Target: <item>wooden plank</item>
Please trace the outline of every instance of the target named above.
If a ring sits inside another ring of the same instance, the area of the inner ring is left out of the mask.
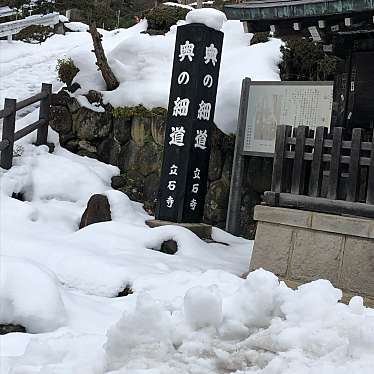
[[[362,133],[362,129],[358,128],[353,129],[350,159],[349,168],[349,176],[347,188],[347,195],[346,200],[352,202],[357,201],[358,194],[359,188],[358,184],[360,172],[360,161],[361,147]]]
[[[14,139],[14,135],[16,115],[16,100],[7,98],[6,97],[4,105],[4,112],[8,114],[4,118],[3,122],[2,141],[6,141],[10,144],[1,152],[0,163],[0,167],[4,169],[10,169],[12,165],[13,155]]]
[[[305,145],[305,140],[309,132],[309,128],[305,126],[300,126],[295,129],[296,137],[295,152],[295,156],[293,165],[292,176],[291,193],[298,194],[303,194],[305,185],[305,163],[304,159]]]
[[[328,199],[336,200],[338,197],[339,180],[340,176],[341,165],[340,161],[341,157],[341,146],[342,142],[343,128],[339,127],[335,127],[333,135],[333,143],[331,151],[331,157],[329,179],[328,193],[327,195]]]
[[[320,196],[323,176],[322,174],[323,168],[323,146],[325,138],[327,135],[328,129],[324,127],[318,127],[316,130],[315,140],[314,147],[311,169],[309,187],[309,195],[315,197]]]
[[[41,92],[26,99],[18,102],[16,108],[17,111],[35,103],[40,101],[48,96],[48,92],[44,91],[41,91]]]
[[[368,186],[367,195],[367,203],[370,204],[374,204],[374,131],[373,134],[372,144],[371,155],[371,160],[369,168]]]
[[[276,134],[276,139],[274,156],[273,167],[272,185],[271,190],[274,192],[282,192],[285,184],[284,178],[286,167],[286,162],[285,153],[287,149],[287,144],[286,139],[290,136],[292,131],[292,127],[287,125],[281,125],[277,127]]]
[[[267,191],[265,194],[265,202],[270,205],[274,204],[276,201],[276,206],[301,209],[306,210],[338,215],[350,215],[374,219],[374,206],[369,204],[339,200],[334,200],[317,197],[311,197],[303,195],[298,195],[286,193],[275,193],[271,191]]]
[[[6,139],[0,142],[0,152],[6,149],[9,145],[10,144],[8,140]]]
[[[52,85],[44,83],[42,85],[42,94],[45,94],[44,98],[41,100],[39,114],[39,121],[45,120],[45,124],[39,127],[37,132],[37,136],[36,145],[46,145],[48,136],[48,129],[50,113],[50,108],[52,89]]]
[[[242,83],[241,99],[240,104],[238,120],[237,133],[235,145],[234,156],[232,171],[228,209],[226,221],[226,231],[234,235],[240,235],[240,218],[242,183],[244,167],[244,161],[242,153],[245,128],[246,127],[249,93],[251,81],[249,78],[245,78]]]
[[[14,135],[14,141],[16,141],[22,138],[41,127],[45,126],[46,122],[47,124],[46,120],[42,119],[44,120],[39,120],[17,131]]]

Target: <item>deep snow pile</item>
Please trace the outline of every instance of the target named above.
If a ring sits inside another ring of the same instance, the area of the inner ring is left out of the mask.
[[[147,28],[147,21],[143,20],[138,24],[128,29],[120,29],[112,31],[99,30],[103,36],[103,45],[108,57],[108,61],[121,85],[115,91],[105,92],[105,83],[95,63],[95,57],[92,51],[92,41],[87,29],[87,25],[77,22],[68,23],[67,27],[77,32],[69,33],[65,36],[55,35],[40,45],[33,45],[17,42],[0,41],[0,48],[8,53],[0,53],[0,107],[5,96],[22,99],[32,95],[39,91],[41,82],[51,82],[54,86],[53,90],[57,91],[62,85],[57,79],[56,64],[58,58],[71,57],[80,70],[75,80],[83,87],[74,94],[78,97],[92,89],[104,91],[104,100],[115,106],[135,106],[141,104],[149,108],[158,107],[167,107],[177,26],[173,26],[166,35],[152,36],[143,33]],[[279,80],[278,64],[281,58],[280,49],[281,41],[273,38],[268,42],[250,46],[251,34],[245,34],[239,21],[225,21],[224,13],[210,9],[198,9],[188,13],[187,22],[202,22],[219,29],[223,22],[222,30],[225,34],[215,117],[215,121],[218,127],[227,133],[234,133],[236,129],[242,78],[249,77],[253,80]],[[177,25],[184,25],[186,21],[180,21]]]
[[[132,29],[133,35],[124,37],[120,35],[128,35],[129,31],[119,30],[103,34],[103,44],[108,56],[108,61],[120,83],[119,87],[111,92],[104,92],[104,100],[111,103],[114,107],[123,106],[130,106],[142,104],[147,108],[160,107],[167,107],[169,92],[176,33],[176,25],[164,36],[152,36],[140,33],[148,28],[145,20]],[[279,80],[278,64],[281,58],[280,51],[281,41],[277,39],[272,39],[268,42],[250,46],[251,34],[244,33],[241,23],[237,21],[226,21],[223,13],[210,9],[198,9],[188,13],[187,22],[198,22],[205,23],[214,28],[221,28],[225,35],[223,49],[215,119],[217,126],[226,133],[236,132],[236,128],[242,79],[248,77],[254,80]],[[105,91],[105,84],[95,64],[95,60],[89,46],[85,46],[79,49],[74,50],[69,54],[80,70],[75,79],[82,87],[76,94],[84,94],[90,89]],[[186,21],[180,21],[177,25],[183,25]]]
[[[219,287],[196,287],[189,290],[177,309],[170,310],[146,293],[139,294],[134,312],[125,312],[119,322],[110,329],[105,347],[107,368],[114,374],[158,373],[167,374],[202,373],[207,374],[226,373],[301,374],[314,373],[339,374],[352,373],[371,374],[374,362],[374,310],[364,310],[362,299],[357,297],[352,300],[349,306],[337,303],[341,296],[341,292],[333,288],[329,282],[321,280],[302,286],[296,291],[290,290],[273,275],[260,269],[250,274],[245,281],[232,281],[232,296],[221,296]]]

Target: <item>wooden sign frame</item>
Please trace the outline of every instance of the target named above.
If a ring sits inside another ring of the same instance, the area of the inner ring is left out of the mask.
[[[244,151],[245,135],[247,123],[250,95],[250,87],[256,85],[269,86],[273,85],[284,86],[333,86],[334,82],[327,81],[325,82],[311,82],[299,81],[295,82],[285,81],[281,82],[271,81],[262,81],[254,82],[249,78],[245,78],[242,83],[241,97],[240,102],[237,130],[233,163],[230,190],[228,209],[226,221],[226,231],[234,235],[240,235],[240,215],[242,188],[242,184],[244,169],[244,157],[250,156],[269,157],[273,157],[275,153],[252,152]]]

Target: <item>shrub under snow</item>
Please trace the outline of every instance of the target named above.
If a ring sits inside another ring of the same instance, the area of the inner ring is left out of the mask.
[[[0,286],[0,323],[7,324],[20,324],[26,328],[27,332],[38,333],[52,331],[64,324],[66,317],[65,308],[60,293],[58,281],[49,271],[30,261],[1,255],[0,260],[1,271]]]

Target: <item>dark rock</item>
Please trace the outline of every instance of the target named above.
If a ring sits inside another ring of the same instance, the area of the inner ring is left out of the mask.
[[[85,140],[82,140],[78,142],[79,150],[81,150],[94,154],[98,153],[97,152],[97,147],[89,142]]]
[[[66,134],[70,132],[72,128],[72,118],[71,114],[67,108],[68,107],[62,106],[52,106],[50,112],[50,119],[49,124],[57,133],[62,134]]]
[[[73,153],[77,153],[79,146],[78,147],[79,141],[78,139],[72,139],[65,142],[61,142],[61,138],[60,137],[60,142],[64,147],[65,148],[69,151]]]
[[[150,142],[145,144],[135,156],[135,163],[131,166],[136,168],[139,173],[144,176],[148,176],[152,173],[161,174],[162,158],[162,151],[159,146],[152,142]]]
[[[213,225],[219,222],[225,221],[226,217],[227,208],[229,195],[230,185],[228,180],[222,178],[210,184],[206,198],[205,211],[205,218],[207,222]]]
[[[166,117],[161,115],[158,115],[153,118],[152,117],[151,128],[151,132],[153,139],[158,145],[162,146],[164,145],[165,131],[166,127],[165,120],[166,122]]]
[[[140,202],[144,202],[144,195],[143,191],[144,187],[144,178],[140,174],[133,170],[127,172],[125,178],[126,182],[124,186],[118,189],[121,191],[125,193],[131,200]]]
[[[50,142],[46,142],[48,143],[46,144],[49,150],[49,153],[53,153],[55,149],[55,144]]]
[[[139,146],[144,146],[146,143],[153,142],[153,139],[151,131],[151,123],[152,121],[150,117],[133,117],[131,129],[131,137],[134,142]]]
[[[134,292],[130,286],[128,284],[123,290],[118,293],[117,297],[125,297],[134,293]]]
[[[103,95],[99,92],[94,90],[89,90],[89,92],[85,95],[90,104],[97,103],[102,103],[102,99]]]
[[[122,175],[118,175],[120,176],[113,176],[111,179],[111,185],[113,189],[119,189],[125,186],[126,184],[126,177]]]
[[[123,145],[127,143],[130,140],[131,136],[131,128],[132,118],[128,117],[124,117],[126,118],[117,118],[113,119],[113,124],[114,136],[117,141]]]
[[[55,94],[52,94],[51,103],[52,106],[67,106],[69,102],[71,99],[70,95],[64,90],[62,90]]]
[[[76,91],[80,88],[81,88],[80,84],[76,82],[75,82],[69,86],[68,89],[71,93],[77,92]]]
[[[118,165],[122,173],[123,172],[127,172],[132,168],[136,168],[136,163],[135,165],[137,155],[140,151],[141,148],[137,146],[135,142],[131,141],[129,141],[125,146],[121,147],[121,151],[120,152],[118,161]]]
[[[222,153],[220,149],[214,148],[216,149],[212,149],[210,157],[209,167],[208,176],[209,181],[215,181],[221,178],[223,166],[223,157]]]
[[[67,105],[70,112],[72,113],[76,113],[81,107],[77,99],[73,97],[71,97]]]
[[[97,159],[97,155],[96,153],[92,153],[87,151],[83,149],[79,149],[77,153],[79,156],[93,158],[93,159]]]
[[[153,173],[149,175],[144,179],[144,198],[149,201],[155,201],[158,192],[160,180],[160,175],[155,173]]]
[[[178,250],[178,245],[176,241],[172,240],[168,240],[164,242],[163,242],[161,246],[160,252],[171,255],[174,255]]]
[[[26,333],[26,330],[24,326],[17,324],[16,325],[12,324],[0,324],[0,335],[4,335],[10,333],[17,333],[15,332],[22,333]]]
[[[105,112],[96,112],[86,108],[82,107],[73,116],[73,127],[74,131],[79,139],[88,141],[93,140],[100,139],[104,138],[108,136],[111,130],[112,122],[112,117],[111,113]]]
[[[121,147],[118,141],[112,138],[106,138],[97,146],[98,159],[103,162],[116,166],[118,165],[119,154],[121,149]]]
[[[64,146],[65,146],[66,143],[71,141],[72,140],[76,140],[78,143],[78,139],[76,139],[76,136],[72,133],[74,132],[70,132],[66,134],[59,134],[59,140],[61,145]]]
[[[108,199],[105,195],[95,194],[89,199],[86,210],[83,214],[79,227],[81,229],[91,224],[108,221],[111,221],[111,214],[110,205]]]
[[[25,202],[25,198],[24,193],[20,192],[17,193],[13,192],[12,194],[12,198],[16,199],[23,202],[24,200]]]

